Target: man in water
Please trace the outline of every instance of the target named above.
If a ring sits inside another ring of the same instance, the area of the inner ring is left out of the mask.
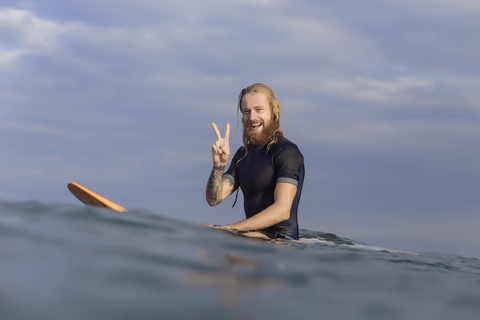
[[[211,123],[218,140],[212,145],[213,168],[206,187],[206,199],[210,206],[217,205],[240,187],[244,195],[244,206],[246,218],[238,222],[217,228],[231,230],[241,234],[263,237],[273,239],[298,239],[298,228],[297,211],[303,184],[304,174],[304,164],[303,157],[297,146],[285,138],[280,127],[280,107],[273,92],[268,86],[256,83],[242,90],[239,96],[237,110],[242,113],[243,135],[243,146],[238,149],[233,158],[227,171],[223,172],[230,157],[229,142],[230,127],[227,123],[223,139],[216,125]]]

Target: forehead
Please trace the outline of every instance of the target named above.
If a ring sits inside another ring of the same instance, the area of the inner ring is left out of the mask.
[[[252,109],[256,107],[264,107],[268,108],[269,106],[268,102],[264,94],[260,93],[250,93],[243,96],[241,106],[241,110],[248,109]]]

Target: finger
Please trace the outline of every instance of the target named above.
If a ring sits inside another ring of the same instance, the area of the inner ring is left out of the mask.
[[[230,132],[230,126],[228,122],[226,125],[225,138],[224,138],[228,143]]]
[[[220,133],[215,123],[212,123],[212,126],[214,130],[218,140],[221,140],[222,138]]]
[[[218,146],[219,153],[228,155],[229,154],[228,150],[229,152],[228,144],[224,143],[223,143],[219,145]]]
[[[212,149],[215,153],[219,153],[219,151],[216,145],[214,144],[212,145]]]
[[[218,141],[214,144],[216,152],[220,154],[223,152],[222,149],[223,144],[219,141]]]

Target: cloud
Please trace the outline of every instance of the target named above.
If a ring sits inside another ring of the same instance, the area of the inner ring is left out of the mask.
[[[10,199],[41,199],[45,201],[74,201],[67,192],[61,193],[68,181],[75,180],[93,189],[106,190],[126,201],[121,205],[164,209],[162,213],[194,219],[192,212],[204,211],[203,188],[210,169],[210,147],[215,137],[209,123],[235,123],[236,99],[241,88],[256,82],[264,82],[273,88],[282,106],[282,126],[288,138],[299,145],[306,158],[308,173],[302,204],[304,221],[318,229],[323,228],[325,215],[339,216],[336,224],[369,211],[371,220],[386,215],[386,219],[405,214],[434,219],[441,203],[447,211],[456,206],[455,217],[470,217],[477,203],[471,190],[477,190],[480,133],[478,127],[480,92],[479,47],[475,32],[479,26],[477,2],[428,0],[386,2],[377,0],[328,2],[300,1],[164,1],[138,0],[69,1],[49,0],[38,2],[7,0],[7,6],[0,10],[0,148],[2,152],[0,195]],[[242,143],[232,134],[232,150]]]
[[[56,38],[60,31],[59,24],[49,21],[38,19],[30,11],[15,9],[5,9],[0,11],[0,27],[2,31],[0,39],[1,49],[0,61],[3,61],[2,65],[6,67],[8,61],[11,63],[23,55],[33,52],[41,52],[50,49],[56,45]]]
[[[451,9],[455,9],[461,11],[463,11],[469,13],[476,12],[480,11],[480,5],[478,1],[472,0],[461,0],[453,2],[446,0],[425,0],[425,2],[431,5],[439,5],[444,6],[446,10]]]

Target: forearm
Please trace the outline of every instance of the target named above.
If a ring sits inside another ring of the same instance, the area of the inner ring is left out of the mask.
[[[218,205],[223,199],[222,194],[223,196],[223,175],[225,166],[214,166],[209,177],[206,188],[206,199],[210,206]]]
[[[269,227],[286,220],[290,218],[290,212],[297,189],[294,185],[287,183],[277,183],[274,195],[274,203],[262,211],[247,219],[225,226],[224,227],[225,229],[248,230],[255,230]]]
[[[262,211],[255,215],[251,217],[229,225],[225,226],[227,229],[244,230],[254,230],[263,229],[272,226],[289,218],[291,206],[285,205],[281,203],[276,202]]]

